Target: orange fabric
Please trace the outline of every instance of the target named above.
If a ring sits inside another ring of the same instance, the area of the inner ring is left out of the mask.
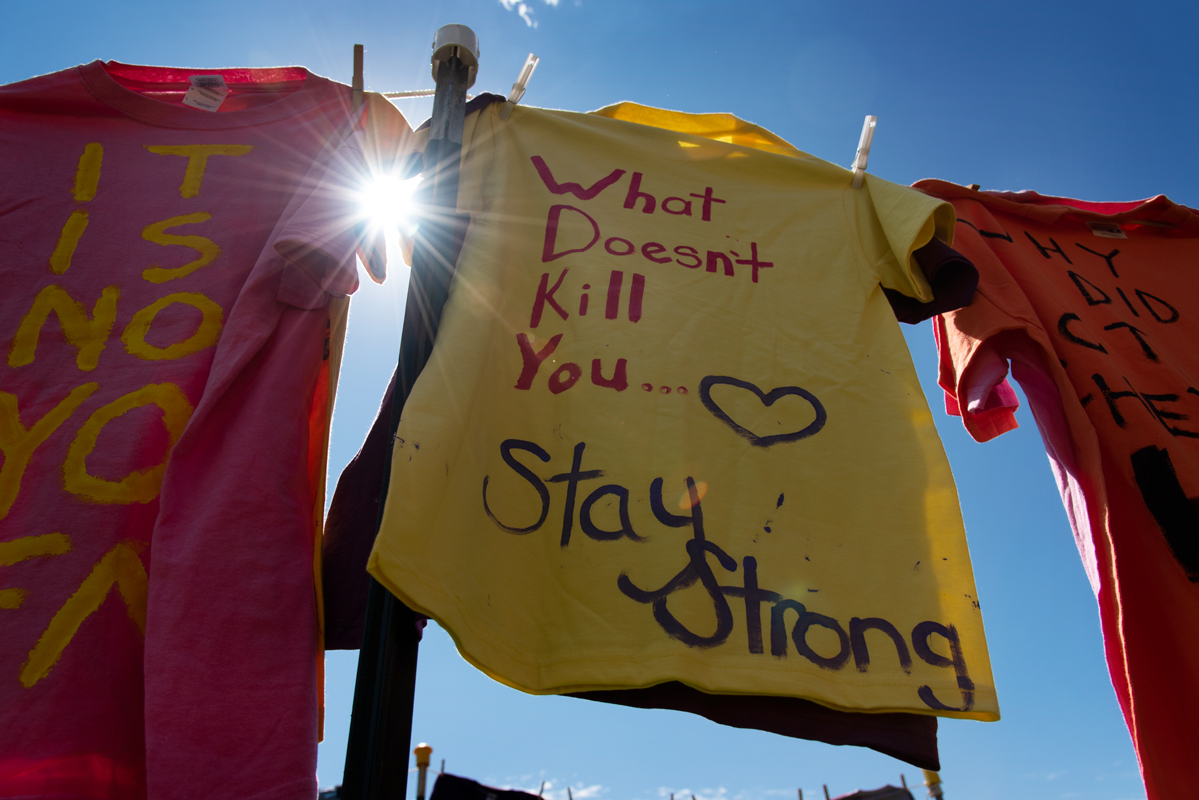
[[[1199,763],[1193,752],[1195,719],[1199,718],[1199,639],[1199,515],[1193,495],[1199,494],[1199,275],[1193,266],[1199,253],[1199,214],[1160,196],[1143,202],[1094,204],[1035,195],[981,193],[938,181],[923,181],[915,187],[952,202],[959,218],[954,246],[976,264],[981,278],[974,304],[938,319],[942,385],[960,409],[970,433],[981,442],[1015,425],[1009,409],[994,409],[975,415],[967,407],[1003,379],[986,362],[1011,358],[1058,469],[1062,492],[1098,599],[1110,673],[1135,745],[1150,800],[1190,796],[1199,780]]]

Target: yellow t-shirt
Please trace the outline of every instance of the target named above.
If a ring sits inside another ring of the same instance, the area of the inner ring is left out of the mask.
[[[853,190],[849,171],[799,152],[773,134],[728,115],[690,115],[624,104],[585,114],[518,107],[504,122],[497,104],[467,118],[459,203],[473,216],[432,357],[406,404],[396,441],[390,494],[369,571],[406,603],[442,623],[467,659],[500,682],[537,694],[642,687],[676,679],[707,692],[804,697],[844,711],[901,711],[994,720],[998,709],[965,537],[950,471],[902,337],[880,284],[928,302],[932,293],[910,255],[935,235],[949,241],[954,218],[950,205],[868,175],[864,189]]]

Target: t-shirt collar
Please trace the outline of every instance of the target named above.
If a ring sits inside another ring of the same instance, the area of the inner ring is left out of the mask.
[[[192,69],[139,66],[98,60],[78,67],[80,77],[85,87],[101,101],[142,122],[161,127],[191,129],[224,129],[250,127],[272,122],[300,113],[314,106],[324,97],[330,82],[302,67],[251,69]],[[186,89],[190,75],[222,74],[228,84],[248,83],[265,89],[273,84],[282,89],[284,84],[302,81],[298,89],[274,102],[255,108],[225,112],[213,112],[164,102],[142,94],[116,80],[109,71],[119,73],[125,82],[145,88],[175,86]]]

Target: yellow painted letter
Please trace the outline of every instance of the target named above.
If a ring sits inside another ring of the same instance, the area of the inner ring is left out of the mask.
[[[145,360],[177,359],[214,345],[219,339],[223,323],[223,312],[219,305],[202,294],[194,293],[174,293],[164,297],[137,312],[122,334],[122,339],[128,352]],[[157,314],[168,306],[177,303],[190,305],[201,311],[202,319],[195,333],[185,340],[160,348],[146,342],[145,338]]]
[[[10,351],[8,359],[9,366],[16,367],[32,363],[41,331],[52,310],[58,317],[60,325],[68,341],[79,349],[77,365],[80,370],[89,371],[94,370],[115,320],[119,287],[114,285],[104,289],[93,310],[90,321],[83,306],[72,299],[66,291],[57,285],[51,285],[42,290],[36,297],[30,310],[22,320]]]
[[[98,388],[98,383],[88,383],[76,388],[61,402],[27,430],[21,424],[16,395],[0,391],[0,449],[4,454],[4,462],[0,472],[0,520],[7,515],[18,494],[23,473],[33,453],[73,412],[80,404]]]
[[[84,424],[72,442],[63,468],[65,489],[88,500],[103,503],[148,503],[158,495],[170,452],[181,435],[194,409],[181,389],[174,383],[148,385],[121,397],[95,411]],[[158,405],[163,411],[163,423],[169,435],[169,445],[162,463],[150,469],[133,471],[120,481],[111,481],[87,474],[86,459],[96,446],[100,432],[107,423],[133,409],[150,404]]]
[[[240,156],[250,152],[254,146],[242,145],[228,145],[214,144],[206,145],[157,146],[146,145],[146,149],[155,154],[182,156],[189,159],[180,191],[181,197],[188,198],[197,196],[200,192],[208,157],[213,155]]]
[[[173,227],[203,222],[211,219],[211,214],[202,212],[178,216],[146,226],[142,232],[143,239],[162,245],[176,245],[188,247],[200,253],[200,257],[195,260],[176,268],[162,268],[154,263],[142,273],[144,279],[153,283],[160,283],[185,276],[214,261],[221,253],[220,247],[209,239],[199,236],[166,234],[166,230]]]
[[[103,146],[98,143],[91,143],[85,146],[84,152],[80,158],[78,164],[74,187],[74,200],[81,202],[89,201],[95,198],[100,177],[103,154]]]
[[[54,616],[23,666],[20,679],[25,688],[31,687],[48,674],[85,619],[97,610],[115,583],[124,601],[129,615],[144,636],[148,590],[147,572],[137,552],[143,546],[140,542],[129,541],[118,544],[103,557],[77,590]]]
[[[6,542],[0,542],[0,567],[7,566],[35,557],[50,555],[60,555],[72,550],[71,538],[58,532],[37,536],[29,536]],[[26,593],[24,589],[14,588],[0,589],[0,609],[17,609],[22,604]]]
[[[80,239],[87,227],[89,219],[87,210],[75,210],[70,215],[62,230],[54,251],[51,255],[49,263],[53,274],[63,274],[71,265],[74,253]]]

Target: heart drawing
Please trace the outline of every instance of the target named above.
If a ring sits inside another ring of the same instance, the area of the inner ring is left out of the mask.
[[[795,386],[778,387],[766,393],[753,383],[726,376],[706,376],[700,381],[699,395],[702,403],[707,410],[755,447],[767,447],[781,443],[798,441],[816,434],[823,428],[827,420],[827,414],[823,406],[815,395],[802,388]],[[759,436],[736,422],[711,398],[711,388],[717,385],[731,385],[754,393],[764,406],[769,407],[782,397],[792,395],[801,397],[813,406],[816,414],[815,420],[801,430],[775,435]]]

